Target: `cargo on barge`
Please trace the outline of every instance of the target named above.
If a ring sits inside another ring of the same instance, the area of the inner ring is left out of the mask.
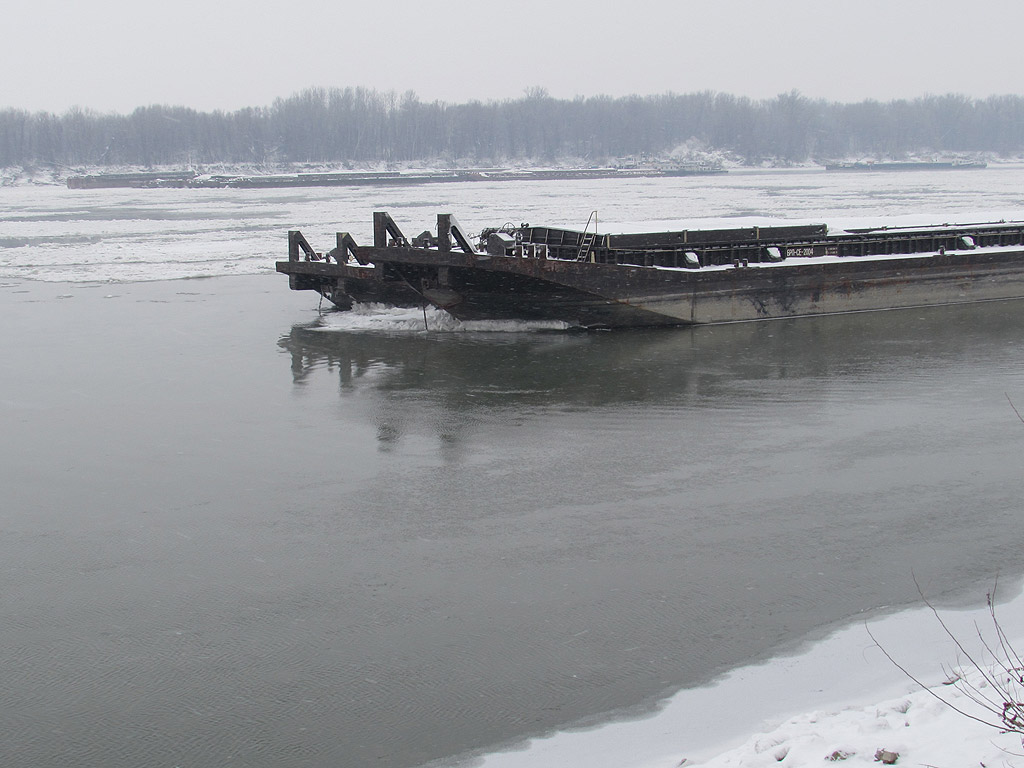
[[[409,240],[387,212],[376,212],[373,246],[359,246],[348,233],[338,233],[336,247],[325,254],[314,250],[299,231],[289,232],[289,260],[276,262],[277,271],[288,275],[291,289],[316,291],[343,309],[355,302],[380,301],[403,306],[434,305],[462,320],[498,319],[557,320],[572,326],[605,328],[699,324],[1024,298],[1024,221],[917,227],[878,227],[830,232],[825,224],[620,234],[598,233],[596,226],[575,230],[525,225],[486,229],[473,239],[451,214],[438,214],[436,233],[427,231]]]

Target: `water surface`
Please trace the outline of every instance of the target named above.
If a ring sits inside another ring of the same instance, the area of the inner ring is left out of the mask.
[[[0,397],[3,416],[0,644],[4,682],[0,695],[0,753],[7,764],[414,766],[641,705],[739,664],[777,652],[835,622],[918,600],[913,576],[933,595],[964,595],[999,572],[1019,574],[1020,447],[1024,432],[1006,397],[1024,405],[1021,302],[685,329],[614,333],[349,331],[338,313],[320,317],[309,298],[270,276],[111,285],[68,285],[15,281],[3,286]]]
[[[888,220],[923,223],[1024,218],[1023,168],[895,174],[764,173],[697,179],[447,185],[408,189],[214,190],[0,189],[0,490],[0,670],[0,761],[9,765],[199,766],[412,766],[471,755],[554,729],[652,708],[659,698],[873,612],[917,603],[915,580],[936,600],[980,597],[995,575],[1022,576],[1019,513],[1023,428],[1010,403],[1024,409],[1022,302],[653,331],[567,334],[508,324],[470,331],[381,309],[368,316],[317,313],[315,295],[290,291],[271,263],[285,255],[287,229],[302,228],[318,248],[332,245],[337,228],[368,242],[372,210],[390,210],[409,234],[431,226],[437,212],[453,211],[471,230],[512,220],[580,227],[595,208],[603,221],[666,228],[680,222]]]

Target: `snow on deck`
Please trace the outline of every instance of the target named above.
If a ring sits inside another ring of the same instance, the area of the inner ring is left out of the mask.
[[[905,254],[883,254],[856,256],[789,257],[778,262],[750,262],[741,269],[785,268],[794,266],[837,263],[848,263],[852,261],[886,261],[912,259],[929,259],[938,256],[937,251]],[[982,247],[966,250],[946,250],[945,255],[958,255],[983,251],[987,253],[1014,252],[1024,252],[1024,246],[1014,245],[1010,246],[994,246]],[[678,272],[706,272],[732,270],[738,268],[730,264],[711,265],[698,268],[654,266],[653,269]]]
[[[925,214],[912,214],[897,216],[885,216],[815,219],[803,218],[735,217],[664,220],[655,222],[647,221],[630,221],[601,223],[599,235],[642,234],[669,232],[728,230],[758,227],[827,226],[829,235],[845,234],[867,229],[886,232],[897,232],[905,230],[922,231],[939,231],[947,228],[1010,224],[1024,224],[1019,211],[1015,211],[1008,217],[1001,212],[983,216],[969,215],[962,218],[952,218],[947,215]]]

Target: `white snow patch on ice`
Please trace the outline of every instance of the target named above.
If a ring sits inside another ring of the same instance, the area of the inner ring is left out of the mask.
[[[510,221],[581,229],[592,210],[599,209],[601,232],[664,231],[825,223],[832,230],[879,226],[930,226],[1024,219],[1019,193],[1024,169],[994,169],[962,174],[925,174],[910,180],[899,174],[868,179],[856,175],[804,173],[727,174],[722,177],[561,182],[484,182],[436,185],[429,197],[418,186],[371,189],[352,187],[273,190],[118,189],[70,190],[57,187],[3,187],[0,211],[0,281],[115,282],[258,274],[273,271],[275,261],[287,259],[287,230],[299,228],[318,251],[333,247],[338,229],[348,230],[359,243],[373,242],[372,210],[389,210],[407,234],[435,227],[437,213],[452,211],[471,232]]]
[[[919,213],[883,216],[855,216],[831,215],[812,218],[757,216],[683,218],[652,221],[646,220],[605,221],[601,223],[600,234],[630,234],[685,231],[804,226],[826,225],[830,234],[866,229],[883,229],[888,230],[941,228],[955,226],[965,227],[985,224],[1020,223],[1024,220],[1024,210],[993,210],[985,212],[974,212],[952,216],[948,213]]]
[[[905,254],[880,254],[857,256],[835,256],[789,257],[781,261],[765,262],[750,262],[741,268],[747,269],[768,269],[783,268],[804,265],[877,261],[885,261],[934,258],[939,255],[937,251]],[[1022,246],[988,246],[967,251],[955,250],[944,251],[948,255],[959,255],[973,251],[984,251],[985,253],[1020,252]],[[703,266],[698,271],[705,272],[732,270],[738,268],[731,264]],[[663,271],[696,272],[694,268],[656,266],[652,269]]]

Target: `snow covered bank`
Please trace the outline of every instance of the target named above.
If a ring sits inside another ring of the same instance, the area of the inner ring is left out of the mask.
[[[942,767],[1003,765],[1022,749],[1020,736],[1000,732],[958,713],[935,697],[940,696],[968,714],[979,714],[979,707],[956,686],[947,684],[950,668],[960,667],[981,691],[990,691],[929,609],[921,607],[851,625],[790,656],[733,671],[707,688],[683,691],[667,701],[657,713],[645,719],[612,723],[593,730],[565,731],[483,757],[478,764],[488,768],[673,768],[680,765],[714,768],[801,768],[836,762],[850,767],[875,765],[879,749],[897,755],[896,765]],[[983,667],[993,662],[979,637],[979,628],[992,648],[999,644],[981,594],[978,608],[939,611],[943,621]],[[999,586],[1002,594],[1015,596],[997,607],[1000,624],[1011,638],[1023,638],[1015,647],[1024,648],[1024,599],[1018,587]],[[887,653],[930,689],[924,691],[888,660]]]
[[[970,714],[981,709],[961,691],[945,686],[939,693],[948,704],[924,690],[867,707],[808,713],[792,718],[773,730],[753,736],[741,745],[703,763],[708,768],[773,766],[809,766],[832,762],[852,766],[871,766],[879,763],[924,766],[986,766],[1003,763],[1022,749],[1019,735],[1001,733],[972,721],[952,707]]]

